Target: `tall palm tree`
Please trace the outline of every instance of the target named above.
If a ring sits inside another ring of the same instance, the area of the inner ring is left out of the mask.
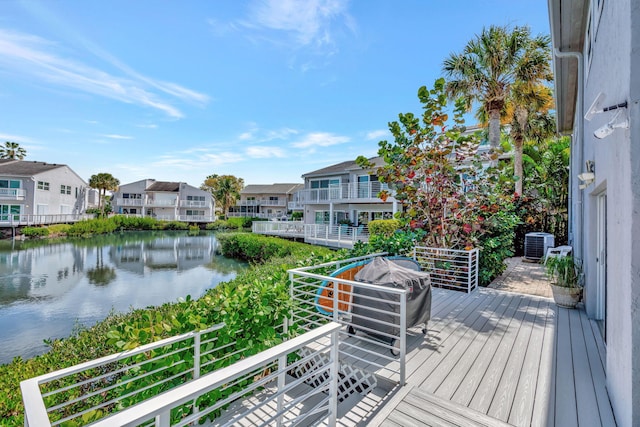
[[[109,173],[99,173],[91,176],[89,180],[89,187],[99,190],[99,209],[102,209],[102,205],[105,194],[106,196],[106,191],[117,191],[120,181]]]
[[[505,26],[492,26],[483,29],[482,33],[468,43],[461,53],[453,53],[444,61],[443,70],[449,80],[446,87],[448,96],[452,98],[462,97],[470,110],[474,102],[480,103],[489,119],[489,140],[492,151],[497,151],[500,144],[500,120],[513,85],[518,82],[529,84],[537,84],[542,81],[551,81],[552,77],[550,66],[550,36],[541,34],[532,38],[528,27],[515,27],[511,30]]]
[[[522,195],[523,191],[524,172],[523,167],[523,148],[525,140],[536,142],[543,141],[555,134],[555,122],[549,112],[553,107],[553,96],[550,88],[542,84],[534,85],[522,82],[516,82],[512,87],[505,115],[510,125],[510,132],[514,145],[514,157],[513,161],[514,175],[518,178],[515,184],[515,193]]]
[[[17,159],[22,160],[26,155],[26,150],[19,145],[18,143],[6,141],[4,146],[0,147],[0,158],[5,159]]]
[[[231,175],[219,175],[215,174],[207,177],[200,189],[211,192],[216,202],[222,208],[223,216],[227,214],[229,208],[235,204],[240,197],[240,193],[244,186],[244,180]]]

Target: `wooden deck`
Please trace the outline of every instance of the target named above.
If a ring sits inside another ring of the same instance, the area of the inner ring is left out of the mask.
[[[415,329],[407,340],[407,386],[395,388],[388,396],[369,395],[338,421],[340,425],[395,426],[487,425],[544,426],[616,426],[605,385],[605,349],[595,322],[588,319],[584,311],[558,308],[551,299],[483,288],[470,294],[434,288],[432,314],[426,338]]]

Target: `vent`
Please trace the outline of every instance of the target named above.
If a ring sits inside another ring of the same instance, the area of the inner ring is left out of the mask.
[[[531,260],[540,260],[545,256],[546,252],[549,247],[554,247],[554,237],[551,233],[535,232],[525,234],[524,253],[524,258]]]

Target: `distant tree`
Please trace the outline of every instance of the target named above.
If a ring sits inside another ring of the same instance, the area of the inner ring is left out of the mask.
[[[220,175],[214,174],[208,176],[200,188],[211,193],[215,200],[217,205],[221,206],[224,215],[227,215],[229,208],[235,204],[240,197],[240,193],[244,186],[244,179],[230,175]]]
[[[5,159],[17,159],[22,160],[26,155],[26,150],[19,145],[18,143],[6,141],[2,147],[0,147],[0,158]]]
[[[114,177],[109,173],[99,173],[91,176],[89,180],[89,186],[94,189],[97,189],[99,193],[99,209],[102,209],[103,201],[107,191],[117,191],[120,181]]]
[[[443,70],[450,79],[447,84],[447,93],[452,99],[461,96],[465,99],[467,110],[471,108],[474,102],[479,102],[488,117],[489,131],[489,140],[492,151],[498,150],[500,143],[500,121],[514,84],[536,85],[543,81],[551,81],[552,77],[550,66],[550,38],[547,34],[531,37],[530,28],[516,26],[511,30],[505,26],[491,26],[483,29],[482,33],[468,43],[461,53],[453,53],[444,61]]]

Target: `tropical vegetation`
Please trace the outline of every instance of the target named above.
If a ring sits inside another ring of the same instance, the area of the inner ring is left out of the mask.
[[[14,142],[6,141],[3,146],[0,147],[0,159],[16,159],[21,160],[26,157],[26,150],[19,145],[18,143]]]
[[[240,193],[244,186],[244,179],[230,175],[220,175],[214,174],[208,176],[199,189],[210,192],[213,196],[217,206],[219,206],[222,212],[223,216],[227,214],[230,207],[235,205],[236,201],[240,198]]]
[[[290,307],[287,269],[305,265],[312,265],[335,258],[338,254],[330,249],[245,233],[220,236],[222,252],[226,255],[235,251],[238,245],[242,244],[250,255],[245,255],[254,265],[229,282],[222,283],[198,299],[187,296],[182,300],[157,307],[133,310],[129,313],[115,314],[89,328],[81,327],[69,338],[52,340],[48,343],[52,349],[47,353],[28,360],[17,358],[8,364],[0,366],[0,419],[3,425],[18,426],[23,425],[22,397],[19,392],[19,382],[25,379],[169,337],[196,330],[200,330],[221,322],[226,323],[225,334],[233,336],[243,349],[237,358],[246,357],[279,343],[283,337],[281,327]],[[268,252],[269,258],[260,250],[266,244],[271,248]],[[172,366],[167,371],[183,369],[179,366]],[[147,394],[152,395],[156,392],[152,387]]]
[[[97,189],[99,193],[98,207],[104,215],[105,210],[103,209],[104,199],[107,191],[116,191],[120,185],[120,181],[109,173],[99,173],[91,176],[89,180],[89,186],[94,189]]]
[[[446,86],[448,95],[452,98],[462,97],[467,110],[471,109],[475,102],[480,104],[480,114],[488,115],[489,141],[492,150],[497,151],[500,145],[500,124],[506,107],[512,99],[513,92],[521,90],[528,91],[530,86],[536,86],[545,81],[551,81],[552,75],[550,68],[550,38],[547,34],[532,37],[529,27],[517,26],[512,29],[506,26],[491,26],[486,28],[466,45],[460,53],[453,53],[443,62],[443,71],[449,79]]]

